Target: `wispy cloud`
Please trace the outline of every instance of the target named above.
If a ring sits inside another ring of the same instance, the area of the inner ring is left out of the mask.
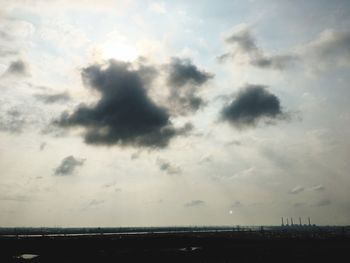
[[[294,187],[294,188],[289,191],[290,194],[294,194],[295,195],[305,191],[305,188],[304,187],[299,185],[299,186]]]
[[[61,162],[59,166],[55,169],[54,174],[57,175],[61,175],[66,176],[64,175],[69,175],[73,174],[76,168],[83,165],[85,161],[85,159],[78,159],[71,155],[64,158]]]
[[[202,200],[193,200],[189,202],[184,204],[185,207],[195,207],[204,205],[206,203]]]
[[[265,69],[277,69],[281,70],[286,68],[298,59],[296,55],[288,54],[284,54],[268,55],[263,51],[259,47],[256,39],[253,35],[250,26],[243,24],[236,26],[236,27],[233,33],[226,38],[225,41],[229,48],[229,51],[217,57],[220,62],[224,62],[228,60],[242,60],[246,63],[258,68]]]
[[[158,165],[160,170],[165,172],[171,175],[180,174],[182,173],[182,169],[178,166],[172,164],[168,161],[164,159],[158,158],[157,161],[157,165]]]
[[[36,94],[35,97],[36,98],[39,100],[40,100],[47,104],[59,103],[63,103],[68,101],[71,99],[68,93],[66,92],[62,92],[64,93],[48,94]]]

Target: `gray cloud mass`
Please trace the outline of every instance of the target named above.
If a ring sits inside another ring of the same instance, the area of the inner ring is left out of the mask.
[[[191,61],[186,59],[172,58],[171,63],[167,66],[169,66],[169,75],[167,80],[169,85],[175,87],[182,87],[187,84],[196,85],[201,85],[208,81],[213,75],[207,72],[199,70]]]
[[[129,145],[143,147],[164,148],[174,136],[186,134],[192,127],[189,123],[181,128],[175,128],[169,120],[169,114],[166,108],[156,105],[147,94],[147,90],[145,86],[151,82],[153,71],[147,71],[143,68],[136,69],[131,67],[130,63],[115,61],[117,60],[109,60],[107,67],[100,65],[93,65],[83,69],[82,74],[83,81],[85,85],[99,92],[102,95],[95,105],[89,105],[82,104],[71,113],[64,112],[61,116],[55,123],[62,127],[67,127],[80,126],[86,128],[85,138],[85,142],[89,144],[100,145]]]
[[[178,114],[184,115],[190,112],[196,111],[205,104],[204,100],[199,96],[197,95],[198,91],[198,87],[202,86],[215,76],[214,75],[205,71],[201,70],[189,60],[187,59],[172,58],[171,62],[168,64],[166,66],[168,73],[167,79],[167,83],[170,89],[169,102]]]
[[[285,115],[282,111],[279,98],[273,94],[268,91],[265,86],[259,85],[248,85],[240,90],[234,99],[228,105],[224,107],[221,113],[221,119],[229,122],[233,125],[239,128],[244,128],[254,126],[258,124],[261,119],[277,119],[282,117]]]

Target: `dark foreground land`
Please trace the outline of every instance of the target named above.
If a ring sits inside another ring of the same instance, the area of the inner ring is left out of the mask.
[[[123,233],[72,235],[56,235],[18,236],[0,235],[0,262],[58,262],[62,263],[79,262],[311,262],[350,262],[350,237],[343,231],[332,231],[293,229],[278,229],[280,230],[232,231],[227,230],[221,231],[212,231],[140,233]],[[31,259],[24,259],[22,254],[33,254],[38,256]]]

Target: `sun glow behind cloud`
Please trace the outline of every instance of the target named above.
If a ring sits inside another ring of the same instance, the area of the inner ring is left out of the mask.
[[[134,61],[140,55],[138,49],[130,42],[131,41],[118,31],[112,31],[100,42],[95,43],[90,49],[90,54],[91,58],[94,62],[98,62],[105,61],[111,59],[115,59],[121,61]]]
[[[138,56],[138,51],[131,45],[130,45],[116,41],[108,41],[101,45],[100,47],[102,59],[115,59],[123,61],[131,61],[135,60]]]

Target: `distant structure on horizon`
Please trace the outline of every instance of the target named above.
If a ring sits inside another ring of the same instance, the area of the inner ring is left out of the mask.
[[[311,218],[309,216],[308,219],[308,224],[304,224],[303,226],[302,222],[302,218],[300,216],[299,219],[299,224],[294,224],[293,219],[293,217],[290,218],[290,223],[289,225],[289,220],[288,216],[286,219],[286,223],[285,225],[284,217],[281,217],[281,226],[284,227],[307,227],[316,226],[314,223],[312,226],[311,222]]]

